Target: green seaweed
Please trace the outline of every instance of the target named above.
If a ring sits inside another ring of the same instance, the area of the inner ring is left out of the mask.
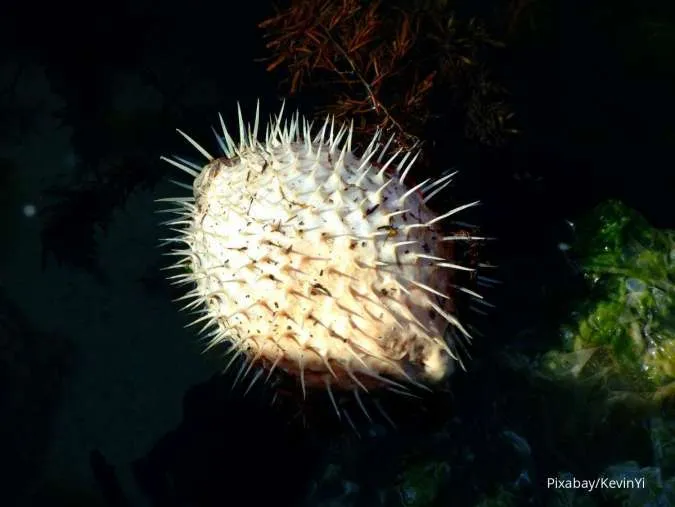
[[[441,461],[433,461],[429,462],[415,463],[405,468],[400,478],[400,482],[398,489],[401,505],[408,507],[430,507],[436,504],[439,492],[443,483],[447,478],[449,471],[449,465]]]
[[[565,371],[578,374],[593,363],[595,373],[602,371],[618,374],[639,390],[655,390],[675,380],[675,231],[655,229],[639,214],[617,201],[609,201],[601,204],[576,224],[576,238],[572,251],[588,285],[589,294],[578,306],[571,321],[562,327],[563,351],[551,351],[545,358],[544,364],[551,371]],[[592,356],[602,357],[601,361],[591,361]]]

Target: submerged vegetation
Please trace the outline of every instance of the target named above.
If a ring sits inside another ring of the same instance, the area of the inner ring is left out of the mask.
[[[638,391],[667,392],[675,380],[675,231],[655,229],[639,214],[617,201],[610,201],[601,204],[576,223],[576,241],[570,253],[582,271],[590,289],[586,298],[579,302],[570,322],[563,327],[563,352],[552,352],[547,356],[546,366],[552,370],[566,370],[577,375],[604,372],[604,377],[622,381],[623,388]]]
[[[459,18],[450,2],[397,0],[396,1],[346,0],[338,2],[327,0],[294,0],[275,16],[261,23],[268,40],[267,46],[271,53],[267,67],[270,71],[280,68],[285,70],[288,92],[292,95],[300,91],[305,96],[316,96],[322,112],[332,113],[339,119],[356,119],[355,131],[369,138],[377,128],[396,134],[399,144],[407,148],[423,140],[430,143],[430,124],[461,120],[466,135],[488,145],[501,145],[515,130],[509,121],[513,113],[506,100],[506,90],[491,75],[486,61],[491,52],[505,46],[489,32],[484,21],[475,17]]]

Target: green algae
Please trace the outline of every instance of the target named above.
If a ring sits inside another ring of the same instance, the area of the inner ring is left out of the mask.
[[[437,505],[437,498],[442,485],[447,478],[449,471],[449,465],[441,461],[431,461],[427,462],[415,463],[407,466],[400,478],[400,483],[398,489],[401,505],[407,507],[429,507]]]
[[[548,370],[578,374],[593,363],[597,372],[603,370],[619,375],[639,389],[655,390],[675,380],[675,231],[655,229],[639,214],[617,201],[609,201],[601,204],[576,223],[576,240],[571,250],[588,286],[588,296],[579,303],[570,320],[562,329],[563,349],[549,352],[544,359],[544,365]]]

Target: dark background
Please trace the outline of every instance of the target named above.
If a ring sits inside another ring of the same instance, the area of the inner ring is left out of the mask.
[[[500,239],[492,254],[508,287],[495,294],[496,314],[483,325],[490,340],[476,346],[476,357],[494,345],[509,343],[524,328],[547,323],[557,312],[558,295],[543,292],[568,275],[557,245],[569,239],[566,223],[607,198],[618,198],[645,215],[655,227],[675,227],[673,148],[675,141],[675,14],[672,2],[559,2],[537,0],[533,27],[526,22],[506,39],[506,50],[490,65],[508,91],[520,134],[499,149],[463,138],[460,130],[447,125],[448,151],[433,153],[439,164],[461,169],[460,196],[478,196],[484,203],[481,215],[485,229]],[[267,73],[259,59],[268,55],[257,23],[275,13],[268,2],[141,2],[108,3],[4,2],[0,12],[0,64],[41,67],[54,93],[64,100],[56,118],[72,129],[70,145],[77,158],[65,184],[44,185],[42,195],[25,196],[39,204],[35,230],[41,263],[23,274],[22,289],[43,292],[51,269],[72,270],[76,278],[85,273],[97,290],[116,290],[93,230],[106,228],[114,211],[136,190],[149,196],[175,172],[159,163],[158,156],[187,150],[173,129],[184,128],[196,139],[208,139],[219,110],[228,122],[234,121],[236,100],[251,112],[258,97],[265,111],[274,111],[286,91],[278,75]],[[105,450],[83,444],[79,457],[89,461],[94,488],[103,492],[108,506],[132,501],[110,467],[129,467],[143,498],[152,498],[155,505],[219,505],[222,498],[230,505],[293,504],[304,495],[324,449],[265,405],[227,394],[228,378],[208,377],[208,366],[195,373],[196,383],[166,395],[184,403],[181,423],[157,425],[155,445],[124,463],[108,463]],[[18,285],[3,274],[0,280],[4,342],[0,411],[5,411],[0,457],[10,471],[1,482],[11,505],[20,499],[42,505],[72,505],[80,487],[47,485],[39,481],[50,443],[60,435],[51,427],[62,396],[67,396],[87,340],[67,336],[55,346],[40,309],[16,295]],[[474,427],[455,430],[478,450],[487,427],[496,427],[509,410],[488,414],[484,404],[497,397],[499,378],[482,371],[457,380],[457,405],[461,420],[481,420]],[[42,113],[38,96],[32,109],[13,102],[11,80],[4,80],[0,124],[3,146],[25,144]],[[164,99],[149,115],[114,115],[115,75],[135,75]],[[2,193],[12,193],[11,181],[40,179],[42,175],[0,152]],[[164,302],[178,295],[163,282],[158,251],[142,287]],[[458,3],[459,12],[484,16],[498,28],[502,2]],[[181,361],[158,348],[133,375],[142,378],[155,362],[169,362],[181,369]],[[2,223],[19,220],[12,197],[4,195]],[[81,293],[79,312],[91,312],[89,294]],[[3,242],[3,258],[14,255],[14,238]],[[126,329],[140,328],[142,323],[127,319]],[[148,228],[147,237],[161,237],[159,229]],[[137,254],[132,251],[116,252],[119,259]],[[10,228],[17,237],[25,233],[21,226]],[[170,338],[191,340],[189,331]],[[73,314],[63,309],[61,319],[71,319]],[[139,293],[137,305],[150,296]],[[45,148],[44,160],[55,156]],[[101,389],[105,379],[90,389]],[[167,315],[176,309],[167,303]]]

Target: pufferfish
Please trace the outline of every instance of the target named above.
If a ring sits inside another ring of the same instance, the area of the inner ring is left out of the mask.
[[[325,391],[339,417],[338,394],[352,394],[365,412],[362,394],[381,388],[408,393],[412,386],[429,387],[445,380],[462,361],[457,348],[472,337],[457,315],[457,294],[464,293],[479,301],[482,296],[457,282],[457,273],[475,270],[452,259],[458,242],[486,239],[463,233],[446,234],[442,226],[445,220],[480,203],[471,201],[437,214],[426,204],[450,183],[455,172],[409,185],[419,151],[390,150],[394,137],[382,144],[382,130],[376,133],[367,147],[358,155],[352,151],[353,125],[338,125],[330,115],[319,129],[298,113],[284,120],[283,111],[271,117],[259,139],[260,108],[258,103],[253,126],[246,124],[238,107],[239,142],[233,141],[220,114],[221,133],[213,130],[223,155],[214,156],[181,130],[177,131],[207,160],[203,166],[179,157],[161,158],[194,178],[191,185],[177,184],[192,191],[190,196],[161,199],[176,206],[168,211],[176,216],[167,223],[175,235],[168,239],[178,260],[171,267],[181,271],[170,279],[192,288],[181,298],[202,314],[193,323],[202,324],[210,347],[226,345],[233,359],[245,357],[239,376],[250,378],[250,384],[279,373],[291,378],[303,397],[310,391]]]

